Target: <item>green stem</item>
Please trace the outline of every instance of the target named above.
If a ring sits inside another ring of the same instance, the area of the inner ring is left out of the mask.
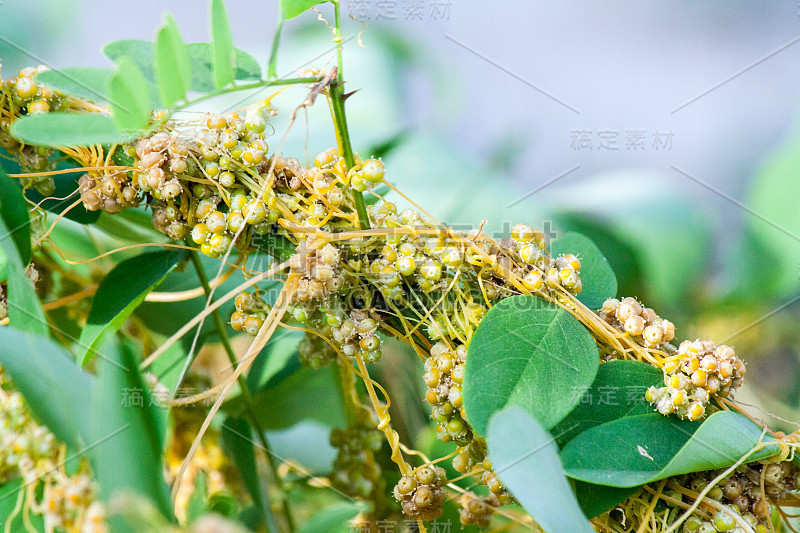
[[[274,86],[282,86],[300,84],[311,84],[320,82],[322,77],[303,77],[301,78],[296,78],[274,79],[246,84],[207,93],[199,97],[188,102],[179,108],[183,108],[214,97],[239,91]]]
[[[249,389],[246,378],[241,373],[237,378],[241,391],[241,396],[246,408],[247,418],[255,431],[265,453],[268,466],[271,472],[272,477],[282,496],[283,512],[290,532],[294,532],[295,526],[288,500],[282,480],[278,474],[271,449],[265,433],[260,424],[255,414],[252,395]],[[233,368],[235,368],[239,363],[226,332],[226,325],[217,309],[211,315],[219,338]],[[199,257],[196,251],[191,251],[189,254],[207,298],[212,294],[208,279]],[[269,501],[269,496],[266,492],[263,496],[265,505],[265,516],[267,532],[278,531]],[[211,297],[208,303],[211,304],[215,301]]]
[[[273,39],[271,52],[268,64],[267,79],[270,80],[275,80],[277,77],[277,60],[283,23],[284,19],[281,15],[278,22]]]
[[[333,1],[335,13],[335,25],[334,34],[337,45],[337,60],[338,64],[337,79],[330,84],[330,96],[334,117],[334,124],[340,151],[345,160],[348,172],[355,164],[355,158],[352,148],[346,119],[345,106],[344,83],[342,71],[342,49],[340,1]],[[361,229],[370,229],[370,224],[365,203],[362,193],[351,188],[350,192],[354,201]]]
[[[339,83],[343,82],[343,69],[342,52],[343,48],[342,43],[341,25],[340,2],[339,0],[331,0],[334,6],[335,16],[335,24],[334,33],[335,41],[337,44],[337,74],[338,72],[337,80]]]

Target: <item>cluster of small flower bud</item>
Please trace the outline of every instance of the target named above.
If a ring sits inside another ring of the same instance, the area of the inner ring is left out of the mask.
[[[26,404],[20,392],[14,390],[2,391],[4,397],[0,409],[0,428],[4,428],[0,435],[0,481],[7,481],[21,474],[26,479],[35,479],[55,466],[54,462],[58,451],[58,443],[53,435],[46,427],[38,425],[32,418]]]
[[[195,186],[195,194],[197,198],[202,198],[196,205],[194,213],[197,223],[192,227],[191,234],[192,241],[199,245],[202,253],[210,257],[218,257],[226,252],[236,238],[237,249],[246,247],[250,233],[244,230],[252,226],[257,233],[260,227],[264,225],[268,212],[264,202],[255,195],[248,195],[238,188],[231,194],[227,212],[222,211],[218,208],[222,198],[215,196],[209,196],[210,191],[207,187]]]
[[[89,466],[83,461],[74,475],[67,475],[58,467],[61,461],[59,452],[61,445],[47,428],[36,423],[21,393],[16,391],[4,371],[0,368],[0,443],[0,484],[20,476],[26,484],[33,486],[40,483],[44,485],[43,499],[32,506],[34,511],[43,515],[48,531],[58,528],[93,533],[102,533],[106,531],[105,516],[102,505],[95,500],[95,486],[87,471]]]
[[[307,333],[297,347],[300,363],[313,369],[319,369],[329,365],[337,359],[337,354],[333,347],[318,335],[313,333]]]
[[[59,110],[67,103],[62,94],[35,80],[35,75],[50,69],[44,65],[36,67],[28,67],[21,69],[16,77],[3,80],[2,89],[17,114],[31,114],[46,113],[52,110]]]
[[[359,352],[366,363],[373,363],[379,361],[382,355],[381,349],[382,343],[381,338],[378,334],[378,329],[381,323],[381,318],[376,312],[362,309],[354,309],[350,314],[349,318],[342,320],[340,325],[336,319],[330,320],[335,324],[330,324],[334,341],[340,345],[343,354],[348,357],[353,357]]]
[[[442,505],[445,499],[445,494],[442,488],[446,483],[446,474],[443,468],[430,465],[416,468],[411,475],[403,475],[394,488],[394,496],[401,504],[402,509],[405,515],[425,521],[429,521],[439,518],[442,512]]]
[[[455,350],[451,350],[445,342],[441,341],[433,345],[430,351],[430,355],[425,362],[425,372],[423,377],[428,387],[426,399],[433,407],[431,416],[437,422],[437,437],[444,442],[453,441],[462,446],[467,444],[473,437],[472,432],[465,420],[462,395],[462,387],[467,349],[464,345],[458,345]]]
[[[673,323],[658,316],[653,309],[645,307],[632,297],[626,297],[621,300],[614,298],[610,298],[605,301],[599,311],[599,316],[614,328],[631,336],[639,344],[648,348],[664,348],[674,352],[674,348],[665,345],[675,338],[675,327]]]
[[[487,455],[486,443],[481,437],[473,436],[466,445],[459,446],[452,463],[455,470],[463,474],[470,474],[475,481],[489,488],[491,498],[495,498],[500,506],[512,502],[513,498],[493,471],[491,461]]]
[[[545,285],[549,289],[555,289],[560,286],[573,294],[579,294],[582,289],[580,274],[581,263],[575,255],[571,254],[562,255],[554,258],[547,253],[545,236],[543,232],[534,229],[530,226],[525,224],[518,224],[513,227],[511,234],[516,253],[523,264],[535,266],[522,275],[524,285],[530,290],[541,291]]]
[[[126,204],[131,205],[137,200],[137,192],[131,187],[126,185],[127,179],[126,175],[120,172],[99,176],[92,176],[88,173],[82,175],[79,179],[79,191],[85,208],[90,211],[96,211],[101,209],[112,214],[123,210]],[[125,196],[131,198],[130,202],[124,201]]]
[[[294,294],[290,311],[295,319],[317,329],[327,338],[331,339],[344,356],[352,358],[360,353],[366,363],[376,363],[381,357],[381,337],[377,334],[382,319],[374,309],[348,309],[351,305],[344,303],[341,292],[346,288],[346,272],[352,265],[352,260],[346,260],[347,253],[335,245],[329,243],[307,257],[297,256],[292,258],[291,265],[292,271],[301,275],[297,289]],[[332,360],[331,355],[319,354],[320,362]],[[324,352],[327,348],[320,346]]]
[[[274,206],[276,195],[271,188],[291,181],[299,167],[295,160],[267,156],[266,121],[272,109],[264,103],[249,107],[244,119],[237,114],[207,116],[205,129],[178,132],[169,126],[149,137],[141,139],[126,151],[134,159],[131,183],[121,183],[116,198],[121,207],[137,205],[144,199],[153,207],[155,228],[173,239],[181,240],[190,233],[205,255],[216,257],[225,252],[237,233],[241,232],[236,244],[240,247],[246,247],[253,234],[264,234],[270,231],[280,212]],[[259,195],[269,181],[268,170],[274,166],[272,187],[268,187],[260,199]],[[286,210],[293,212],[300,208],[295,199],[286,203]],[[90,207],[104,208],[89,196]],[[98,194],[98,183],[92,183],[92,191]]]
[[[236,310],[231,314],[231,326],[235,331],[244,332],[252,336],[256,336],[261,328],[269,311],[269,306],[261,300],[257,293],[241,292],[235,299],[235,306]]]
[[[460,499],[460,520],[463,525],[475,525],[480,528],[489,528],[491,524],[491,518],[496,508],[500,506],[500,502],[494,494],[484,497],[480,497],[470,491],[463,493]]]
[[[710,400],[714,397],[726,397],[742,384],[746,370],[743,361],[737,357],[733,348],[725,345],[717,345],[709,340],[682,341],[676,355],[672,356],[664,362],[663,369],[665,387],[650,387],[646,393],[646,399],[656,406],[657,410],[664,415],[675,414],[681,418],[696,420],[703,418],[707,412]]]
[[[22,69],[17,76],[0,81],[0,100],[12,116],[30,114],[45,113],[51,110],[63,110],[69,105],[61,94],[35,80],[35,75],[49,69],[42,65],[36,68],[30,67]],[[37,173],[52,170],[55,165],[50,159],[54,152],[51,148],[25,145],[9,134],[12,118],[2,117],[0,121],[0,147],[15,157],[25,172]],[[50,196],[56,187],[52,176],[26,176],[20,180],[24,188],[34,188],[44,196]]]
[[[713,470],[672,477],[670,481],[688,489],[687,493],[674,489],[663,490],[664,502],[673,512],[669,513],[669,521],[683,513],[686,507],[694,503],[695,494],[707,490],[705,498],[712,500],[723,506],[708,514],[693,514],[684,522],[681,531],[685,533],[715,533],[720,532],[743,533],[742,522],[757,533],[766,533],[771,530],[769,522],[772,516],[775,502],[784,500],[800,488],[800,470],[791,460],[771,463],[752,463],[742,465],[722,479],[714,486],[709,489],[708,484],[722,474],[723,470]],[[636,515],[625,518],[632,519],[631,528],[636,526]]]
[[[77,474],[70,477],[58,472],[54,474],[55,479],[51,480],[45,485],[44,496],[41,507],[47,531],[57,530],[76,531],[83,533],[104,533],[108,530],[105,520],[105,510],[102,504],[95,500],[96,486],[87,474]]]
[[[189,158],[189,143],[181,138],[178,134],[161,131],[148,138],[140,139],[135,146],[135,170],[133,174],[134,182],[140,190],[150,194],[157,200],[169,201],[180,195],[183,189],[178,176],[187,173],[191,161],[192,169],[196,168],[193,159]],[[136,193],[134,189],[130,195],[135,197]]]
[[[340,154],[338,148],[333,148],[316,155],[314,162],[315,166],[323,171],[327,171],[331,170],[344,177],[342,183],[348,185],[354,190],[363,192],[372,187],[383,180],[385,172],[384,165],[382,161],[375,159],[362,160],[359,156],[355,156],[355,165],[347,171],[345,159]]]
[[[339,451],[333,465],[333,471],[330,477],[333,487],[347,495],[355,498],[368,499],[382,492],[385,488],[381,475],[381,470],[375,459],[374,455],[381,449],[383,442],[383,435],[376,427],[376,422],[370,412],[362,408],[357,414],[357,420],[355,424],[345,429],[334,428],[331,432],[330,439],[331,445]]]
[[[310,257],[295,256],[292,260],[291,265],[292,271],[302,275],[293,298],[294,302],[310,308],[318,307],[317,302],[323,300],[329,295],[338,292],[344,288],[345,280],[340,270],[341,254],[339,248],[329,243]]]

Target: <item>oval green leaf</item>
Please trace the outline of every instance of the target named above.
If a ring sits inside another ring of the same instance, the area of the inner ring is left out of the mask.
[[[582,283],[582,290],[576,298],[589,308],[596,309],[602,306],[603,302],[608,298],[614,297],[617,292],[617,279],[607,260],[591,239],[578,233],[568,232],[554,240],[550,248],[550,252],[553,257],[558,255],[571,253],[577,256],[581,262],[580,276]]]
[[[7,307],[10,326],[28,332],[46,337],[50,334],[47,319],[35,291],[34,285],[26,275],[26,264],[22,263],[11,233],[6,226],[4,220],[0,216],[0,253],[4,267],[7,286]]]
[[[644,395],[648,387],[663,385],[663,372],[651,365],[636,361],[611,361],[600,365],[595,379],[590,388],[583,394],[574,410],[551,430],[560,447],[580,433],[592,427],[625,417],[651,413],[654,408],[645,400]]]
[[[309,9],[319,4],[325,3],[328,0],[280,0],[281,15],[284,20],[295,18]]]
[[[115,63],[124,57],[126,57],[135,63],[147,80],[155,81],[155,74],[154,61],[155,57],[154,48],[154,43],[148,41],[133,39],[125,39],[109,42],[103,46],[102,51],[105,56]]]
[[[18,183],[7,175],[1,166],[0,169],[0,216],[9,232],[0,238],[5,239],[11,237],[19,254],[22,266],[30,263],[31,251],[30,221],[27,204]]]
[[[344,410],[336,378],[333,373],[335,369],[327,368],[318,370],[302,367],[287,376],[280,373],[267,383],[262,390],[254,394],[253,407],[260,426],[266,430],[272,430],[288,428],[304,420],[315,420],[328,425],[341,427],[345,425]],[[241,413],[245,410],[240,398],[234,398],[223,406],[227,412]]]
[[[570,487],[560,460],[555,440],[526,410],[515,406],[510,406],[494,414],[490,420],[487,435],[488,450],[495,472],[517,500],[545,531],[552,533],[566,532],[575,533],[592,533],[594,529],[582,512]]]
[[[124,55],[117,62],[117,68],[109,81],[108,90],[113,119],[118,129],[127,134],[134,135],[146,127],[150,120],[150,111],[149,86],[143,73],[133,60]]]
[[[207,484],[207,473],[203,470],[198,470],[194,482],[194,489],[186,506],[186,524],[192,524],[198,518],[207,512],[208,489]]]
[[[222,88],[233,82],[236,58],[234,53],[233,38],[224,0],[211,0],[210,9],[210,27],[213,61],[214,80],[217,88]]]
[[[633,495],[640,487],[629,487],[623,488],[597,485],[587,483],[577,480],[571,480],[577,501],[585,516],[591,519],[604,513],[612,509],[618,504]]]
[[[98,367],[98,381],[92,404],[90,451],[90,458],[103,501],[108,502],[123,491],[130,491],[149,498],[166,518],[172,515],[167,486],[163,477],[163,426],[159,423],[164,419],[157,413],[158,409],[140,375],[134,356],[126,343],[120,343],[104,355]],[[112,531],[117,526],[112,518]]]
[[[165,107],[170,107],[178,101],[185,98],[191,82],[191,69],[190,60],[186,46],[181,37],[175,21],[171,15],[166,14],[164,23],[157,33],[155,52],[155,72],[162,103]]]
[[[261,516],[261,520],[266,520],[271,514],[267,506],[267,501],[262,492],[262,488],[259,477],[255,452],[255,446],[256,441],[252,434],[251,425],[244,419],[228,416],[222,425],[221,436],[226,454],[233,462],[242,478],[244,484]],[[275,524],[270,524],[271,529]]]
[[[107,92],[108,82],[113,73],[112,69],[97,67],[75,67],[52,70],[47,70],[36,75],[37,81],[63,93],[97,102],[106,102],[108,98]]]
[[[170,250],[143,254],[124,261],[117,265],[102,281],[94,297],[86,325],[81,332],[80,345],[86,350],[80,364],[85,365],[96,356],[95,350],[107,335],[117,330],[143,300],[149,292],[157,286],[177,263],[185,257],[185,250],[175,251]]]
[[[118,129],[114,121],[108,116],[92,113],[47,113],[21,117],[12,124],[11,135],[18,139],[30,144],[53,147],[77,147],[104,144],[114,144],[124,142],[127,138],[125,134]]]
[[[4,327],[0,331],[0,364],[10,375],[13,381],[35,414],[59,440],[76,449],[90,443],[87,424],[90,419],[91,396],[96,378],[78,368],[73,359],[62,347],[44,337]]]
[[[192,74],[191,89],[200,92],[210,92],[216,89],[214,74],[214,56],[211,43],[188,43],[187,48],[191,62]],[[236,80],[257,80],[261,78],[261,69],[257,60],[245,52],[237,48],[235,52],[235,69],[234,76]]]
[[[470,343],[465,372],[463,390],[464,404],[469,422],[479,434],[485,434],[488,421],[494,413],[509,405],[517,405],[523,407],[546,428],[552,427],[571,411],[592,383],[598,370],[599,357],[595,342],[586,329],[565,310],[535,296],[516,296],[503,300],[492,308],[479,325]]]
[[[713,414],[701,423],[669,417],[656,413],[625,418],[597,426],[583,432],[568,443],[561,452],[561,458],[570,477],[586,482],[617,487],[632,487],[682,474],[728,467],[751,452],[761,437],[761,428],[742,415],[732,411],[721,411]],[[770,444],[748,456],[748,462],[759,460],[780,453],[778,445]],[[765,436],[764,442],[774,440]]]

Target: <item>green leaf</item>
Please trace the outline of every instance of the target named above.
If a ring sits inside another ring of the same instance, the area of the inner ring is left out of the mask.
[[[223,88],[234,81],[235,57],[232,34],[224,0],[211,0],[210,9],[210,27],[213,58],[214,81],[217,88]]]
[[[583,432],[568,443],[561,452],[561,458],[570,477],[590,483],[620,487],[631,487],[682,474],[728,467],[749,453],[759,440],[761,429],[741,414],[731,411],[721,411],[713,414],[701,423],[669,417],[656,413],[625,418],[600,425]],[[779,453],[779,446],[772,444],[749,456],[748,462],[762,459]],[[765,443],[774,440],[765,436]]]
[[[155,71],[162,103],[165,107],[170,107],[178,101],[185,98],[191,82],[191,68],[189,55],[186,46],[181,37],[175,21],[171,15],[166,14],[164,24],[158,31],[156,39],[155,56]]]
[[[132,59],[125,56],[119,59],[116,64],[117,68],[109,81],[109,98],[113,114],[113,119],[118,129],[127,134],[135,135],[147,126],[150,120],[150,111],[149,86],[146,79],[141,70]]]
[[[177,302],[144,302],[136,309],[135,314],[150,330],[163,334],[169,337],[189,320],[202,312],[205,307],[206,298],[201,296],[193,299]],[[195,289],[199,286],[200,282],[194,269],[185,269],[181,271],[172,271],[159,287],[159,291],[169,292]],[[219,267],[219,261],[201,254],[200,259],[206,271],[211,274],[215,274]],[[216,289],[218,294],[223,294],[236,287],[240,282],[231,277]],[[222,305],[219,309],[221,316],[228,317],[235,309],[232,300]],[[203,323],[202,334],[209,333],[215,329],[213,320],[207,319]],[[229,335],[235,335],[233,329],[229,327],[228,331]]]
[[[525,409],[515,406],[509,406],[493,415],[489,423],[487,434],[488,451],[496,474],[517,500],[545,531],[551,532],[590,533],[594,530],[580,509],[570,487],[558,455],[558,449],[553,438]]]
[[[154,48],[154,43],[148,41],[132,39],[124,39],[110,42],[104,45],[102,49],[103,54],[116,64],[123,57],[127,58],[135,63],[147,80],[155,81],[155,72],[154,61],[155,57]]]
[[[341,427],[345,425],[343,406],[341,402],[341,394],[333,374],[335,369],[328,368],[317,370],[303,367],[273,386],[268,386],[254,395],[254,409],[260,425],[264,430],[281,429],[293,426],[300,421],[309,419],[318,421],[328,425]],[[240,403],[234,400],[226,409],[241,409]]]
[[[7,286],[7,306],[10,326],[28,332],[47,337],[49,330],[47,319],[32,283],[26,274],[26,265],[23,265],[13,239],[8,238],[10,234],[1,216],[0,219],[0,247],[0,252],[4,257]]]
[[[259,478],[251,427],[243,418],[227,417],[222,427],[221,434],[226,455],[230,457],[242,477],[243,482],[249,493],[255,505],[260,511],[262,520],[266,520],[268,516],[268,511],[262,492],[261,482]]]
[[[189,525],[205,513],[207,508],[208,491],[207,484],[207,473],[203,470],[199,470],[194,481],[194,489],[186,506],[186,521]]]
[[[191,89],[200,92],[210,92],[216,89],[214,74],[214,52],[211,43],[190,43],[186,45],[191,60],[192,74]],[[261,69],[257,60],[245,52],[237,48],[235,52],[235,69],[234,76],[236,80],[257,80],[261,78]]]
[[[96,355],[95,348],[101,344],[106,335],[117,330],[143,300],[149,292],[162,281],[167,274],[185,255],[185,250],[175,251],[170,250],[143,254],[124,261],[117,265],[102,281],[94,297],[86,325],[81,334],[79,342],[86,350],[81,362],[85,366]]]
[[[211,43],[189,43],[185,45],[190,59],[191,81],[190,87],[192,91],[205,92],[210,92],[216,89],[214,74],[214,51]],[[103,50],[106,56],[115,61],[124,56],[133,60],[142,71],[146,79],[156,81],[154,62],[155,44],[149,41],[137,40],[120,40],[107,44]],[[235,69],[234,76],[236,80],[252,80],[261,78],[261,69],[257,60],[245,52],[239,49],[235,49]]]
[[[104,102],[108,101],[107,89],[109,80],[113,73],[112,69],[97,67],[75,67],[44,71],[36,75],[37,81],[53,89],[73,96],[97,102]]]
[[[284,20],[295,18],[309,9],[319,4],[325,3],[328,0],[280,0],[281,15]]]
[[[112,214],[105,211],[99,211],[99,217],[94,225],[105,233],[118,239],[132,243],[153,242],[167,242],[166,237],[154,229],[152,214],[148,213],[143,209],[128,208],[120,212]]]
[[[128,137],[118,129],[113,119],[104,115],[93,113],[48,113],[44,114],[27,115],[13,122],[11,129],[11,136],[30,144],[53,147],[75,147],[117,143],[124,142]]]
[[[5,327],[0,329],[0,363],[10,376],[32,410],[57,438],[74,448],[80,448],[82,443],[89,444],[86,425],[90,419],[91,395],[96,379],[78,368],[73,359],[64,349],[47,338]]]
[[[109,356],[102,358],[98,368],[99,381],[93,398],[92,435],[87,444],[92,447],[90,457],[102,498],[106,503],[123,491],[132,491],[150,499],[165,517],[171,517],[171,508],[167,486],[163,477],[162,455],[163,451],[162,430],[159,426],[159,417],[156,407],[140,375],[133,355],[126,344],[120,343],[119,348],[108,351]],[[112,522],[112,530],[116,530]]]
[[[625,500],[638,491],[640,487],[623,488],[597,485],[575,480],[571,480],[573,485],[575,496],[579,505],[585,516],[591,519],[613,509],[616,505]]]
[[[582,396],[579,404],[562,421],[552,428],[552,432],[560,447],[580,433],[592,427],[624,417],[652,413],[654,408],[645,400],[644,395],[648,387],[663,385],[663,375],[662,371],[646,363],[634,361],[611,361],[600,365],[594,381],[591,386]]]
[[[256,359],[249,370],[247,378],[248,387],[252,390],[260,390],[272,378],[287,366],[297,351],[297,347],[303,336],[287,331],[276,333]]]
[[[534,296],[516,296],[503,300],[493,307],[481,322],[470,343],[465,372],[463,388],[464,405],[469,422],[479,434],[485,434],[488,421],[494,413],[509,405],[521,406],[530,413],[546,428],[552,427],[571,411],[594,380],[599,364],[599,357],[595,342],[586,329],[565,310]]]
[[[615,296],[617,292],[617,280],[607,260],[591,239],[578,233],[568,232],[554,240],[549,251],[554,258],[558,255],[571,253],[577,256],[581,262],[580,276],[582,283],[582,291],[577,295],[577,299],[591,309],[599,309],[605,300]]]
[[[27,204],[18,183],[7,175],[4,170],[0,167],[0,216],[11,234],[5,234],[0,238],[5,239],[11,237],[17,249],[22,265],[30,263],[31,251],[30,221]]]
[[[629,243],[624,242],[621,236],[616,234],[602,218],[594,216],[577,214],[562,214],[555,217],[557,227],[580,233],[590,238],[601,251],[615,275],[618,285],[616,294],[636,294],[643,295],[645,291],[641,263],[642,259],[636,248]]]
[[[300,529],[298,533],[337,533],[343,529],[347,532],[349,523],[355,516],[366,509],[366,504],[362,502],[343,502],[331,505],[311,516],[303,525]]]
[[[237,496],[228,490],[224,489],[215,492],[209,496],[208,505],[208,509],[209,513],[215,513],[229,519],[234,520],[240,512],[242,505]]]

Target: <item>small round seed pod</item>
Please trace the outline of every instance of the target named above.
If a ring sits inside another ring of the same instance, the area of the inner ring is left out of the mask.
[[[624,325],[625,331],[634,336],[637,336],[642,334],[645,328],[644,327],[645,323],[643,318],[638,315],[632,315],[625,321]]]

